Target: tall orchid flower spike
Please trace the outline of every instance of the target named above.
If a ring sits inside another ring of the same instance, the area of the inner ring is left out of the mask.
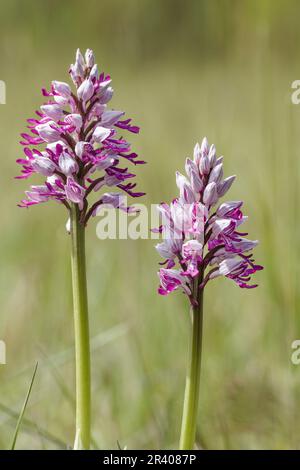
[[[89,48],[84,56],[77,50],[75,63],[70,66],[69,72],[74,85],[59,81],[52,82],[50,91],[42,90],[45,101],[36,113],[37,117],[28,120],[28,132],[21,134],[25,157],[17,160],[22,167],[22,173],[19,179],[26,179],[36,173],[45,178],[41,185],[32,185],[26,193],[27,198],[20,202],[20,207],[27,207],[53,200],[65,207],[69,214],[68,226],[72,240],[72,267],[76,357],[76,448],[90,449],[90,359],[87,292],[85,260],[85,228],[91,216],[95,216],[102,203],[127,211],[133,210],[125,205],[126,194],[136,198],[145,194],[135,191],[135,183],[130,182],[135,175],[123,166],[124,162],[135,165],[146,163],[137,159],[137,154],[131,151],[129,143],[119,133],[128,131],[135,134],[139,132],[139,128],[131,123],[131,119],[124,118],[124,112],[107,108],[113,94],[110,76],[98,72],[93,53]],[[105,192],[105,187],[109,187],[109,192]],[[111,188],[116,188],[116,192],[111,192]]]
[[[242,201],[218,202],[225,195],[233,183],[235,175],[223,179],[223,157],[217,157],[214,145],[209,146],[208,141],[204,138],[201,145],[195,144],[193,160],[187,158],[185,168],[187,177],[177,172],[176,180],[179,191],[179,197],[172,201],[170,205],[163,203],[157,206],[163,221],[159,229],[164,240],[155,247],[164,261],[160,264],[165,265],[159,271],[160,285],[158,291],[161,295],[166,295],[175,290],[180,289],[189,298],[192,314],[192,333],[187,374],[180,443],[180,449],[193,449],[195,440],[200,378],[202,340],[203,292],[206,284],[217,277],[224,276],[234,281],[239,287],[249,289],[257,287],[257,284],[251,284],[251,276],[263,267],[254,263],[252,251],[259,242],[246,239],[247,233],[240,232],[240,227],[247,218],[242,213]]]

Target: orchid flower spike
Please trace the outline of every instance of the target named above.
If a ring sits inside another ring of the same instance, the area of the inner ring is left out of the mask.
[[[158,290],[159,294],[166,295],[178,289],[188,296],[191,309],[191,329],[180,437],[179,450],[192,450],[195,444],[198,414],[203,326],[203,298],[204,288],[210,280],[222,276],[232,279],[240,288],[253,288],[258,285],[250,283],[251,275],[264,268],[254,262],[252,251],[258,242],[246,239],[247,233],[241,232],[239,227],[246,219],[242,212],[242,201],[220,202],[220,198],[225,195],[233,183],[235,175],[223,179],[223,157],[217,157],[214,145],[209,146],[208,141],[204,138],[201,145],[195,144],[193,159],[187,159],[185,167],[187,176],[176,172],[176,181],[179,191],[179,197],[173,200],[170,204],[162,203],[158,207],[162,220],[162,225],[153,231],[162,233],[163,241],[156,246],[157,251],[164,260],[158,274],[160,282]]]
[[[254,262],[252,251],[259,242],[246,239],[247,233],[242,233],[239,228],[247,218],[242,213],[242,201],[219,202],[221,197],[225,195],[233,183],[235,176],[229,176],[223,180],[223,158],[216,155],[216,150],[214,145],[209,146],[208,141],[204,138],[201,145],[195,144],[193,159],[187,159],[185,167],[187,177],[177,172],[176,180],[180,195],[169,205],[164,203],[159,205],[158,209],[162,215],[163,225],[159,228],[164,240],[156,246],[158,253],[165,259],[163,268],[159,270],[160,285],[158,290],[161,295],[166,295],[177,289],[181,289],[189,298],[192,305],[197,303],[197,292],[195,292],[195,280],[197,287],[197,291],[204,288],[209,280],[222,276],[232,279],[241,288],[254,288],[258,284],[251,284],[250,279],[253,274],[263,268]]]
[[[110,77],[98,72],[93,53],[89,48],[84,56],[77,50],[75,63],[70,66],[69,72],[73,83],[73,88],[67,83],[59,81],[52,82],[50,91],[42,90],[46,100],[36,113],[37,117],[28,120],[28,132],[21,134],[25,157],[16,161],[23,167],[20,179],[25,179],[36,173],[44,177],[44,183],[32,186],[25,192],[27,197],[19,205],[23,208],[53,200],[65,206],[70,214],[65,228],[70,233],[74,323],[76,379],[76,428],[74,449],[89,449],[91,440],[91,397],[89,327],[85,248],[85,229],[90,217],[97,215],[102,205],[108,205],[131,213],[135,208],[126,206],[126,194],[137,198],[145,194],[134,190],[136,184],[131,182],[135,175],[123,163],[140,164],[146,163],[137,159],[137,154],[131,151],[129,143],[118,132],[139,133],[139,128],[131,123],[131,119],[124,119],[124,112],[107,108],[113,93]],[[105,192],[105,187],[116,188],[115,192]]]
[[[52,200],[70,207],[70,203],[78,204],[81,214],[81,221],[85,226],[91,216],[95,215],[103,201],[104,194],[97,196],[97,201],[89,204],[89,196],[92,191],[98,192],[107,186],[117,188],[118,193],[104,193],[106,198],[118,200],[120,190],[135,198],[145,194],[134,191],[136,184],[130,181],[135,175],[123,166],[124,162],[139,164],[146,163],[137,159],[137,154],[131,151],[129,143],[117,133],[127,131],[138,134],[140,128],[131,124],[131,119],[125,119],[123,111],[108,109],[108,103],[113,95],[110,76],[98,72],[93,53],[89,48],[84,56],[77,50],[75,63],[70,66],[69,72],[74,85],[73,89],[68,83],[57,81],[52,82],[50,91],[41,90],[46,101],[36,113],[37,117],[28,120],[28,132],[21,134],[25,157],[16,160],[23,168],[19,179],[25,179],[36,173],[46,178],[42,185],[32,186],[25,193],[27,198],[21,201],[20,206],[27,207]],[[128,210],[123,205],[122,210]]]

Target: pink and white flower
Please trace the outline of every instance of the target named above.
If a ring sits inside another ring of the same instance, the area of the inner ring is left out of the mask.
[[[197,144],[194,149],[194,156],[193,160],[187,158],[185,166],[187,177],[178,172],[176,174],[176,182],[179,189],[179,197],[172,201],[170,205],[163,203],[158,206],[162,219],[162,224],[159,230],[163,237],[163,241],[156,246],[157,251],[165,260],[165,267],[160,269],[159,274],[160,282],[159,293],[165,295],[179,288],[187,294],[192,304],[196,302],[198,290],[203,289],[208,281],[220,276],[224,276],[236,282],[239,287],[246,288],[254,288],[258,284],[250,284],[250,279],[253,274],[263,268],[255,263],[251,252],[259,242],[246,239],[246,233],[240,233],[239,228],[247,219],[242,212],[242,201],[232,201],[218,204],[219,200],[230,188],[236,176],[231,176],[223,179],[223,157],[217,157],[214,145],[209,146],[208,141],[204,138],[201,145]]]
[[[16,178],[25,179],[36,173],[46,177],[45,185],[33,186],[26,192],[27,198],[20,203],[21,208],[52,200],[62,203],[69,209],[72,203],[77,204],[82,212],[81,219],[85,225],[89,218],[97,213],[96,209],[103,203],[105,198],[100,193],[97,200],[89,205],[89,194],[106,186],[116,186],[116,188],[133,197],[140,197],[145,193],[134,191],[136,183],[127,183],[126,180],[136,176],[121,164],[129,162],[136,165],[146,163],[142,160],[139,160],[137,154],[131,151],[130,145],[124,138],[119,136],[119,132],[139,133],[139,128],[131,124],[131,119],[123,119],[124,112],[108,109],[107,105],[113,94],[110,76],[98,72],[93,53],[89,48],[84,55],[77,49],[75,63],[70,66],[69,72],[74,85],[73,90],[68,83],[60,81],[52,81],[50,92],[42,89],[46,101],[36,113],[36,117],[28,120],[28,132],[21,134],[25,157],[16,160],[22,167],[22,174]],[[115,206],[122,208],[123,204]]]

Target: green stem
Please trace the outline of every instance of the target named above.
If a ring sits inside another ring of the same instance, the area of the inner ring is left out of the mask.
[[[190,344],[189,345],[189,353],[184,400],[180,442],[179,446],[180,450],[192,450],[194,446],[196,433],[199,396],[201,363],[202,341],[203,315],[203,290],[201,289],[198,296],[198,305],[191,308],[192,327]]]
[[[75,340],[76,382],[76,436],[74,448],[89,450],[90,444],[90,363],[89,327],[87,293],[86,271],[85,250],[85,229],[84,225],[80,223],[80,212],[77,204],[72,204],[70,212],[71,222],[71,232],[72,246],[71,257],[72,273],[73,295],[74,318]]]

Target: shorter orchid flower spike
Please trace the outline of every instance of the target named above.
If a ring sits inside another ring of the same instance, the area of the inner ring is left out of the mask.
[[[247,233],[239,232],[239,227],[247,219],[242,212],[242,201],[232,201],[219,204],[220,198],[225,195],[233,183],[235,176],[231,176],[223,179],[223,157],[216,157],[216,150],[214,145],[209,146],[208,141],[204,138],[201,145],[197,144],[194,149],[194,158],[186,160],[185,166],[187,177],[178,172],[176,174],[176,181],[179,191],[179,197],[172,201],[170,205],[163,203],[157,207],[162,217],[162,225],[159,230],[162,234],[163,241],[156,246],[157,251],[165,261],[161,264],[165,265],[158,273],[160,284],[158,291],[161,295],[166,295],[177,289],[181,289],[189,298],[193,306],[198,296],[194,293],[195,280],[198,290],[203,289],[209,280],[224,276],[232,280],[241,288],[255,288],[258,284],[250,284],[251,275],[264,268],[254,262],[252,251],[259,242],[246,239]]]
[[[113,96],[110,76],[98,72],[98,68],[92,50],[87,49],[84,55],[77,49],[75,63],[70,66],[69,72],[74,85],[73,88],[67,83],[60,81],[52,81],[50,91],[42,90],[45,101],[36,113],[37,117],[28,120],[28,132],[22,134],[22,144],[25,156],[16,161],[22,166],[22,174],[16,178],[25,179],[36,173],[46,178],[43,185],[31,187],[26,193],[27,198],[21,201],[20,206],[27,207],[52,200],[64,205],[69,209],[71,203],[77,204],[80,211],[80,220],[86,225],[90,217],[97,214],[97,210],[107,198],[100,194],[91,204],[89,196],[108,186],[117,188],[116,197],[112,192],[110,198],[118,208],[129,210],[123,202],[116,205],[115,201],[120,199],[120,191],[133,197],[143,197],[144,193],[135,191],[136,184],[128,181],[136,176],[129,171],[124,162],[136,165],[146,163],[138,158],[137,154],[131,151],[130,145],[125,138],[120,136],[118,132],[130,132],[135,134],[139,133],[139,127],[131,124],[131,119],[125,119],[123,111],[109,109],[107,104]]]

